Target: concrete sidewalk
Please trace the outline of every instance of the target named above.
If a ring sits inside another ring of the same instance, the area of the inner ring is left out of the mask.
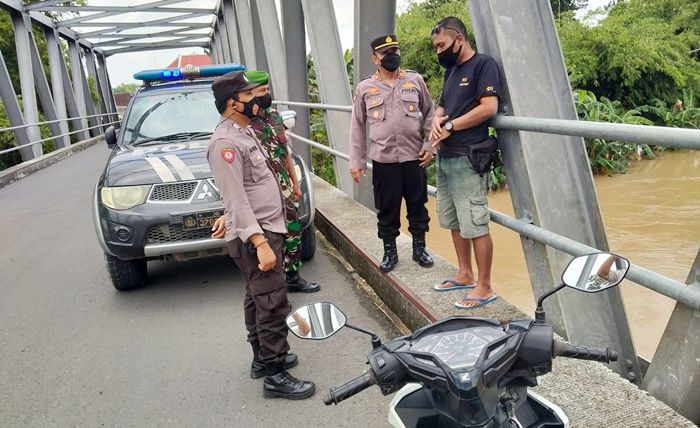
[[[421,268],[411,260],[411,238],[402,234],[397,241],[400,261],[395,270],[386,275],[377,270],[383,253],[381,243],[376,234],[376,217],[374,213],[322,180],[315,177],[317,221],[318,227],[397,315],[412,329],[425,325],[432,320],[454,315],[464,315],[496,318],[503,322],[527,316],[502,298],[482,308],[466,311],[455,308],[452,304],[460,296],[459,292],[435,292],[431,286],[456,273],[456,267],[435,255],[435,266],[429,269]],[[571,420],[571,427],[590,428],[625,427],[695,427],[692,423],[661,402],[622,378],[600,363],[563,358],[555,359],[553,372],[541,377],[536,391],[561,407]]]

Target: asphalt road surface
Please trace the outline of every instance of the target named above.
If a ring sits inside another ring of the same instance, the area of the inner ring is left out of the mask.
[[[383,397],[375,386],[337,406],[324,406],[320,398],[327,390],[362,373],[370,343],[368,336],[346,328],[326,341],[305,341],[290,337],[291,349],[300,356],[300,364],[290,372],[299,378],[314,380],[318,392],[306,401],[291,401],[262,398],[262,381],[248,377],[252,353],[245,339],[242,304],[243,290],[241,275],[227,256],[180,263],[150,262],[149,267],[150,284],[144,289],[120,293],[111,287],[91,219],[92,190],[108,155],[107,148],[99,144],[0,190],[0,246],[2,253],[0,275],[0,427],[88,426],[325,427],[385,427],[390,397]],[[302,275],[323,284],[321,293],[289,296],[294,307],[312,301],[330,301],[339,305],[353,324],[371,329],[385,339],[393,336],[393,327],[382,317],[327,248],[320,245],[315,258],[304,266]]]

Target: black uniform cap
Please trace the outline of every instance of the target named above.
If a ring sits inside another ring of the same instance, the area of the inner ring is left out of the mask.
[[[212,84],[212,89],[216,100],[222,100],[232,96],[234,93],[245,91],[261,85],[258,83],[250,82],[246,76],[244,71],[232,71],[217,78]]]
[[[382,36],[376,38],[370,42],[371,48],[374,53],[378,52],[383,53],[390,49],[399,47],[399,43],[395,34],[390,34]]]

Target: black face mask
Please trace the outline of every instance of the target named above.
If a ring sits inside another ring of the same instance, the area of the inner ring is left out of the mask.
[[[438,58],[439,64],[445,68],[451,68],[455,66],[461,52],[462,47],[461,44],[457,52],[453,51],[456,42],[456,38],[448,48],[441,52],[437,54]]]
[[[396,70],[400,67],[401,58],[400,54],[393,52],[388,53],[382,58],[380,63],[382,67],[391,72]]]
[[[257,96],[258,105],[259,105],[261,109],[268,109],[272,104],[272,98],[270,93],[268,93],[262,96],[258,97]]]
[[[244,109],[240,113],[251,119],[255,117],[260,109],[259,99],[257,97],[247,102],[236,101],[244,105]]]

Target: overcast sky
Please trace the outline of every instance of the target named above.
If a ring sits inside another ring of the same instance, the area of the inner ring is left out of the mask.
[[[107,61],[110,80],[114,86],[124,83],[134,82],[132,75],[139,70],[163,68],[169,64],[181,54],[203,53],[203,49],[198,48],[159,50],[120,54],[109,57]],[[351,48],[353,44],[353,19],[354,15],[353,6],[354,2],[350,0],[333,0],[341,42],[343,49]],[[151,13],[131,13],[108,18],[104,20],[123,22],[142,22],[168,16],[163,14]],[[172,6],[183,7],[196,7],[211,8],[218,0],[191,0]],[[397,6],[399,14],[406,9],[410,3],[424,0],[397,0]],[[89,0],[89,5],[115,5],[114,0]],[[589,0],[589,8],[602,7],[610,0]],[[136,5],[146,3],[146,0],[121,0],[118,5]],[[190,22],[198,22],[207,21],[207,18],[193,18]],[[94,30],[98,28],[80,28],[81,32]],[[125,33],[132,32],[139,32],[139,30],[126,30]]]

